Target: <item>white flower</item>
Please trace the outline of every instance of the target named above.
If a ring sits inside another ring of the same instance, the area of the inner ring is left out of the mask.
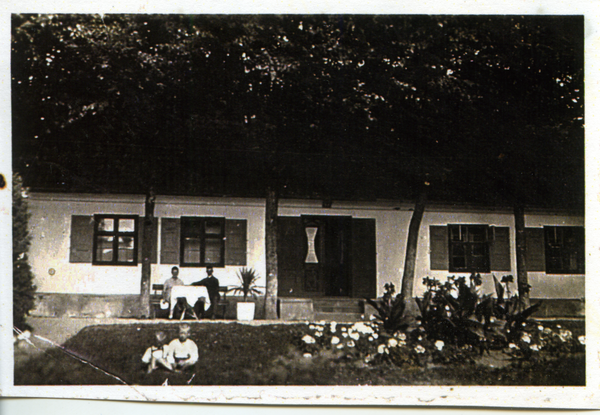
[[[540,350],[539,346],[536,344],[534,344],[530,346],[530,349],[537,352],[538,351]]]
[[[492,316],[491,318],[490,316],[490,322],[493,323],[496,321],[496,318]]]
[[[342,327],[341,330],[341,331],[346,332],[347,330],[347,328],[346,327]]]
[[[360,334],[356,332],[350,332],[349,335],[350,338],[357,341],[360,339]]]
[[[335,333],[336,332],[336,328],[337,324],[336,322],[331,322],[330,327],[330,329],[331,333]]]
[[[342,336],[343,338],[347,338],[348,337],[348,333],[344,332],[342,332]]]
[[[398,341],[394,338],[390,338],[387,343],[388,347],[394,348],[395,347],[398,345]]]
[[[555,326],[559,329],[563,327],[560,325]]]
[[[509,346],[510,349],[516,349],[518,348],[516,344],[512,343],[510,343]]]
[[[362,334],[372,334],[374,331],[371,327],[362,322],[357,322],[352,326],[350,330],[358,332]]]
[[[337,345],[336,348],[339,349],[343,349],[344,345],[345,344],[341,343]]]
[[[538,328],[539,331],[544,331],[544,327],[541,325],[539,325]]]
[[[313,337],[309,335],[305,335],[302,339],[303,342],[307,344],[314,344],[316,341]]]
[[[530,343],[531,342],[531,338],[529,334],[527,333],[523,333],[521,339],[522,341],[526,343]]]
[[[578,337],[578,340],[580,344],[585,345],[585,341],[586,339],[584,335],[582,335]]]
[[[304,352],[303,357],[307,358],[311,358],[312,357],[311,353],[305,353]]]
[[[336,345],[340,343],[340,339],[338,337],[334,336],[331,339],[331,343],[332,345]]]
[[[440,351],[442,350],[445,344],[442,340],[437,340],[435,343],[435,347]]]
[[[314,330],[315,328],[316,327],[312,324],[310,324],[309,327],[309,329]]]
[[[377,350],[378,354],[381,354],[388,353],[388,350],[385,344],[380,344]]]
[[[372,335],[374,339],[378,339],[378,333],[373,333]]]
[[[323,332],[321,331],[316,331],[315,334],[316,337],[321,337],[323,336]]]
[[[355,347],[355,342],[352,340],[350,340],[347,344],[348,347]]]
[[[368,339],[368,341],[373,341],[374,339],[374,337],[373,336],[369,336]]]
[[[414,350],[419,354],[425,353],[426,349],[421,345],[417,345]]]
[[[570,340],[572,337],[572,332],[568,330],[564,329],[561,329],[560,332],[560,336],[565,337],[565,339]]]
[[[553,333],[552,330],[552,329],[546,327],[546,328],[543,329],[543,333],[547,335],[549,335]]]
[[[394,336],[395,337],[403,341],[405,341],[407,337],[405,333],[403,332],[399,332],[399,331],[395,333]]]
[[[419,336],[418,339],[418,341],[422,341],[423,340],[422,336]]]

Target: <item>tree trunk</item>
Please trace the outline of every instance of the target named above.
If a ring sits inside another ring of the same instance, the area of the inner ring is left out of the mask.
[[[141,288],[139,304],[139,313],[142,318],[146,318],[151,315],[150,304],[151,265],[151,256],[153,248],[152,244],[154,239],[153,230],[154,229],[153,225],[155,220],[154,215],[154,204],[155,198],[152,192],[147,195],[145,205],[145,216],[142,225],[144,227],[143,238],[141,242],[142,258],[142,267]]]
[[[278,196],[275,190],[271,188],[267,189],[266,207],[265,228],[266,262],[266,273],[265,316],[267,320],[277,319],[278,270],[277,257],[277,226],[278,204]]]
[[[517,282],[520,304],[528,308],[530,303],[529,298],[529,288],[526,264],[526,241],[524,219],[524,208],[517,204],[514,209],[516,236],[516,254],[517,276]]]
[[[414,211],[409,226],[403,276],[400,296],[408,303],[412,303],[415,273],[417,249],[418,245],[419,231],[424,211],[427,198],[427,192],[425,188],[419,196],[416,202]]]

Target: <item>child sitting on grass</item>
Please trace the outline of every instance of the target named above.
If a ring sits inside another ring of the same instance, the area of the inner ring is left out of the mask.
[[[148,365],[147,373],[152,373],[159,365],[170,371],[173,371],[173,361],[170,355],[168,346],[166,344],[166,336],[164,332],[160,331],[156,333],[155,345],[149,347],[145,352],[142,358],[142,362]]]
[[[173,366],[176,371],[186,369],[194,366],[198,359],[199,355],[197,346],[194,341],[189,338],[191,328],[187,323],[179,327],[179,336],[168,344],[169,359],[173,362]]]

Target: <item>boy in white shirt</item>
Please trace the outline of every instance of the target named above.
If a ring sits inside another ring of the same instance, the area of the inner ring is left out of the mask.
[[[175,370],[180,369],[185,369],[194,366],[198,359],[199,355],[197,346],[194,341],[189,338],[191,328],[187,323],[179,327],[179,337],[170,342],[168,346],[169,355],[167,359],[173,362],[173,367]]]

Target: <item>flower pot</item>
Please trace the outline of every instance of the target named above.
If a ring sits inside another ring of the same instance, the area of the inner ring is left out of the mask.
[[[237,302],[237,320],[244,321],[251,321],[254,319],[255,307],[255,302]]]

